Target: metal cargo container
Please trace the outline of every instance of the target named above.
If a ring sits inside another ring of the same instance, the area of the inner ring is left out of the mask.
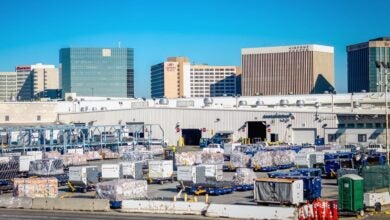
[[[140,161],[136,162],[120,162],[121,167],[123,175],[124,178],[137,179],[143,179],[143,161]]]
[[[199,183],[206,182],[206,170],[204,166],[178,166],[177,169],[177,180],[179,181],[195,183]]]
[[[338,188],[339,202],[338,207],[340,212],[348,212],[364,214],[363,195],[363,178],[357,175],[353,174],[349,174],[342,176],[338,181]]]
[[[99,171],[97,166],[71,166],[73,167],[69,167],[69,182],[74,186],[83,188],[86,191],[87,188],[92,186],[99,182]]]
[[[254,198],[255,202],[262,203],[286,203],[290,204],[297,205],[304,203],[303,190],[303,180],[290,179],[268,178],[260,178],[255,180],[254,194]]]
[[[123,173],[120,164],[102,164],[101,167],[101,177],[104,181],[105,180],[119,179],[123,177]]]
[[[205,172],[206,180],[215,181],[221,181],[223,178],[223,164],[202,164],[204,165],[199,165],[205,167]]]
[[[171,160],[150,160],[152,161],[148,161],[148,165],[149,171],[148,177],[151,179],[171,178],[173,174],[173,161]]]
[[[29,171],[30,163],[30,162],[35,160],[35,156],[31,155],[23,155],[25,156],[20,156],[19,159],[19,172],[27,172]]]

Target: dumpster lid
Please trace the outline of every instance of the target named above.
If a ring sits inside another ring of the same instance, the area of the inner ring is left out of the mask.
[[[340,178],[349,178],[355,180],[363,180],[363,178],[358,175],[354,174],[345,174],[347,175],[344,175]]]

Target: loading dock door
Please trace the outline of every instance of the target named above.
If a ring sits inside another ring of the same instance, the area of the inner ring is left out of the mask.
[[[264,121],[249,121],[248,123],[247,121],[248,133],[248,137],[251,141],[251,142],[256,138],[260,138],[261,141],[264,141],[266,138],[266,122]]]
[[[202,136],[201,131],[200,129],[182,129],[181,132],[182,132],[182,136],[184,140],[184,145],[199,146],[200,144],[200,140]]]
[[[293,129],[293,135],[292,133],[293,139],[293,144],[306,144],[304,143],[314,144],[316,135],[316,129],[314,128],[312,129]]]

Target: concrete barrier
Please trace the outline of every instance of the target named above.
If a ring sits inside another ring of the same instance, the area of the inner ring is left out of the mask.
[[[138,200],[126,200],[122,202],[122,207],[121,212],[131,212],[150,213],[173,214],[184,214],[201,215],[207,210],[208,204],[199,202],[185,202],[179,201],[175,202],[171,201],[160,201]]]
[[[31,209],[32,205],[32,198],[24,197],[1,197],[0,200],[0,208],[18,208],[27,209]]]
[[[206,215],[208,217],[222,217],[240,219],[298,219],[298,213],[296,208],[286,207],[272,207],[266,206],[234,205],[212,204],[211,203],[207,210]]]
[[[32,209],[55,210],[78,211],[109,211],[110,209],[109,200],[101,199],[94,199],[72,198],[65,198],[61,199],[57,198],[34,198],[32,204]]]

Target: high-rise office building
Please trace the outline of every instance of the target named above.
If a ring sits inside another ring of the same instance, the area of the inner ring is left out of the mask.
[[[347,46],[348,76],[348,92],[360,92],[363,90],[370,92],[384,92],[384,84],[379,82],[384,82],[383,76],[384,77],[383,69],[377,69],[375,61],[385,62],[386,64],[390,62],[390,37],[382,37],[374,39],[365,42]]]
[[[235,66],[220,66],[198,65],[190,64],[188,58],[182,57],[171,57],[165,62],[151,66],[151,96],[156,98],[161,97],[173,98],[184,97],[203,97],[212,96],[235,95],[239,93],[239,86],[237,86],[238,79],[237,75],[241,73],[240,68]]]
[[[242,95],[247,96],[262,95],[299,94],[321,93],[334,89],[334,47],[318,45],[296,45],[294,46],[284,46],[256,48],[248,48],[242,49],[242,66],[241,85]]]
[[[16,66],[17,84],[17,100],[32,100],[38,98],[47,97],[44,95],[46,90],[59,90],[59,76],[58,69],[53,65],[45,65],[41,63],[38,63],[33,65],[22,65]]]
[[[16,72],[0,72],[0,101],[12,101],[16,100],[17,92],[17,81]]]
[[[134,97],[134,74],[133,53],[133,49],[129,48],[62,48],[60,51],[60,67],[62,87],[62,91],[63,95],[71,92],[81,96],[120,97]]]

